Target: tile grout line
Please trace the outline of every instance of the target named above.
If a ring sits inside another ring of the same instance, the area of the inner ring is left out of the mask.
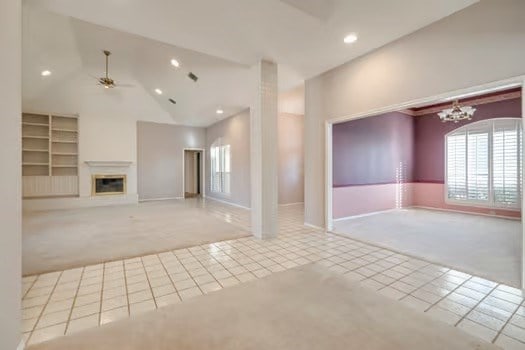
[[[128,317],[131,315],[130,310],[129,293],[128,289],[128,285],[126,271],[126,267],[125,260],[122,260],[123,269],[125,290],[126,292],[127,307],[128,311]]]
[[[185,265],[181,262],[178,256],[172,250],[172,253],[190,277],[190,278],[197,287],[200,290],[201,294],[205,294],[189,272]],[[192,288],[190,287],[191,288],[181,289],[181,293],[184,290]],[[175,285],[176,290],[179,291],[179,290]],[[189,249],[187,248],[183,248],[187,250]],[[183,300],[182,298],[181,296],[181,300]],[[180,292],[179,295],[180,297]]]
[[[144,263],[143,258],[144,257],[140,257],[140,260],[143,267],[150,290],[155,307],[155,309],[158,309],[158,306],[156,301],[155,298],[149,277],[148,272]],[[155,256],[158,258],[158,257],[156,254]]]
[[[46,302],[39,315],[36,321],[31,330],[31,333],[27,340],[27,343],[29,343],[39,322],[42,317],[44,312],[48,305],[52,295],[54,292],[58,284],[63,273],[63,270],[59,275],[48,297]],[[65,330],[64,333],[65,335]]]
[[[434,303],[431,304],[428,308],[424,310],[425,313],[438,304],[442,301],[444,300],[458,289],[464,285],[464,284],[472,279],[472,276],[460,283],[449,292]],[[469,307],[464,305],[456,302],[456,303],[468,308],[471,308]],[[451,301],[455,302],[456,301],[451,300]]]
[[[428,311],[438,303],[446,298],[470,279],[471,277],[468,278],[464,280],[451,290],[444,295],[440,295],[429,292],[431,294],[433,294],[439,297],[437,301],[433,303],[425,301],[413,294],[414,293],[420,290],[423,290],[423,288],[431,284],[447,274],[453,270],[448,268],[448,270],[448,271],[430,280],[414,290],[407,294],[419,300],[424,301],[429,304],[431,305],[422,312],[426,312]],[[447,269],[447,267],[441,267],[446,269]],[[440,288],[442,287],[437,287]]]
[[[101,321],[103,304],[104,288],[105,280],[106,262],[104,262],[102,266],[102,280],[101,284],[100,303],[98,317],[98,325],[100,325]]]
[[[355,270],[357,270],[375,263],[378,261],[384,260],[389,257],[396,254],[393,254],[388,256],[383,259],[379,259],[373,262],[368,262],[367,264],[356,267],[352,269],[348,269],[339,263],[335,263],[333,264],[339,266],[348,270],[348,271],[342,274],[345,275],[351,272],[357,273],[363,277],[363,279],[357,282],[363,282],[369,279],[373,279],[373,277],[383,273],[384,272],[392,269],[396,267],[400,266],[410,260],[408,259],[400,262],[380,272],[376,272],[377,271],[370,269],[376,273],[368,277],[363,275]],[[378,289],[378,291],[385,288],[390,286],[395,283],[399,281],[403,278],[419,270],[421,268],[415,269],[417,270],[412,270],[391,282]],[[351,262],[356,259],[360,259],[367,254],[356,256],[351,259],[345,262]],[[321,260],[326,260],[330,258],[328,258]]]
[[[473,310],[479,306],[498,286],[498,284],[496,284],[490,291],[489,293],[485,294],[485,296],[480,300],[464,315],[453,325],[456,327],[465,319],[467,319],[471,321],[479,324],[478,322],[468,319],[467,316],[471,314]],[[470,281],[472,278],[472,277],[468,280]],[[462,295],[463,294],[459,293],[457,294],[461,294]],[[490,330],[490,327],[486,327],[489,328]],[[469,287],[464,287],[467,288]],[[486,315],[489,316],[491,315]]]
[[[219,285],[222,288],[220,289],[224,289],[226,287],[221,283],[219,281],[212,272],[207,269],[207,267],[202,264],[188,248],[188,251],[198,262],[212,277]],[[214,257],[210,257],[213,259],[227,271],[233,276],[235,276]],[[193,280],[193,276],[191,276],[191,273],[187,272],[189,273]],[[198,284],[194,279],[194,281],[198,286]],[[206,294],[204,291],[203,292],[203,294]],[[203,291],[202,290],[200,287],[201,291]]]
[[[163,262],[161,256],[157,254],[161,263],[162,266],[172,285],[179,300],[180,301],[182,300],[173,280],[171,276]],[[168,294],[166,295],[171,295],[169,294]],[[154,297],[155,299],[155,296]]]
[[[66,335],[69,328],[70,323],[74,307],[75,307],[76,301],[80,288],[82,282],[83,274],[84,276],[85,267],[83,267],[81,271],[80,277],[79,279],[77,288],[75,294],[73,298],[73,302],[70,308],[68,317],[66,325],[65,333]]]
[[[222,249],[219,248],[223,254],[224,254],[234,261],[238,265],[243,267],[243,268],[247,271],[243,273],[248,273],[254,276],[256,280],[260,278],[256,275],[250,270],[244,266],[248,264],[243,264],[241,263],[235,258],[226,252]],[[260,264],[259,263],[249,256],[241,252],[244,256],[244,257],[249,259],[254,262],[250,262],[251,265],[251,263],[255,263],[262,267],[262,269],[268,270],[269,272],[273,274],[274,272],[268,269]],[[237,278],[235,274],[231,272],[228,268],[221,263],[221,262],[214,258],[219,264],[241,283],[243,283],[243,281],[241,281]],[[275,264],[280,266],[286,270],[289,269],[284,266],[273,259],[269,258],[266,259],[272,260]],[[280,255],[284,258],[284,257],[281,253]],[[219,281],[218,282],[222,285]]]
[[[404,274],[400,277],[392,282],[379,289],[380,290],[385,289],[383,288],[389,287],[397,290],[406,294],[406,295],[399,299],[397,300],[399,301],[409,295],[414,297],[416,296],[411,295],[414,291],[418,290],[424,286],[441,277],[443,274],[425,283],[411,292],[408,293],[397,289],[397,288],[391,286],[396,282],[400,282],[414,286],[409,283],[407,283],[400,280],[403,279],[413,274],[413,273],[420,272],[421,270],[430,265],[425,265],[410,272],[406,274]],[[404,267],[403,264],[409,260],[406,260],[384,271],[386,271],[392,269],[396,267]],[[377,275],[377,274],[370,277],[371,278],[372,278]]]
[[[511,320],[516,314],[519,309],[519,308],[523,306],[524,301],[522,301],[510,316],[505,323],[498,332],[496,336],[494,338],[492,342],[495,343],[502,333],[505,328],[510,322]],[[504,335],[516,340],[520,342],[525,344],[525,342],[522,341],[511,336],[504,334]]]
[[[36,282],[40,276],[42,274],[38,274],[40,275],[37,275],[35,279],[31,282],[31,286],[28,289],[24,294],[22,297],[22,300],[24,300],[29,292],[30,292],[33,287],[36,283]]]

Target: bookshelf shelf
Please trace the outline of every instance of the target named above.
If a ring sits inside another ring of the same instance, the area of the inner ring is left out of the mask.
[[[78,195],[78,118],[74,116],[68,116],[28,113],[22,113],[22,169],[24,198],[63,196],[65,191],[69,195]]]

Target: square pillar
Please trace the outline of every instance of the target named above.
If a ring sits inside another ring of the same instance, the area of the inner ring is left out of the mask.
[[[278,234],[278,139],[277,126],[278,104],[278,81],[277,64],[262,60],[253,68],[255,77],[254,96],[251,111],[250,135],[251,145],[251,225],[254,236],[261,239],[273,238]]]

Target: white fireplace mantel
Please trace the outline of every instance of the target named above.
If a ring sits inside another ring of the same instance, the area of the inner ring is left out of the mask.
[[[85,161],[86,164],[91,167],[128,167],[134,163],[131,161]]]

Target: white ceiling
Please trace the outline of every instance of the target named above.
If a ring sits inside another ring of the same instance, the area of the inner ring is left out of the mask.
[[[123,82],[133,81],[156,101],[161,111],[172,116],[174,122],[191,125],[208,125],[217,120],[215,111],[219,106],[225,110],[224,116],[234,114],[250,105],[251,66],[261,59],[269,59],[279,63],[279,83],[281,92],[297,86],[307,79],[399,38],[476,2],[477,0],[194,0],[25,0],[24,39],[24,101],[36,101],[55,86],[69,83],[68,77],[99,75],[103,69],[103,57],[99,50],[109,49],[113,52],[110,69],[114,78]],[[341,39],[349,32],[357,32],[360,39],[355,44],[345,45]],[[169,64],[170,57],[176,57],[182,64],[181,69],[175,71]],[[42,80],[39,74],[44,67],[54,71],[51,77]],[[195,84],[185,76],[189,69],[201,78]],[[154,94],[153,90],[158,87],[166,93],[160,97]],[[175,106],[166,101],[170,96],[178,102]],[[121,94],[128,94],[123,87]]]

